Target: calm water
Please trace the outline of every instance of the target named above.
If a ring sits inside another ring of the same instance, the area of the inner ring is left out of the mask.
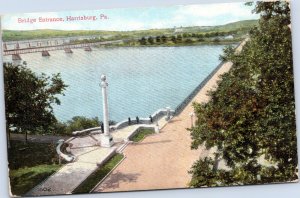
[[[184,99],[220,62],[218,58],[221,53],[224,46],[219,45],[217,46],[169,47],[131,48],[112,48],[106,49],[102,48],[96,49],[94,47],[92,52],[86,52],[82,49],[73,50],[74,54],[67,54],[62,51],[50,51],[51,57],[42,57],[41,53],[25,54],[21,55],[22,59],[27,62],[29,68],[38,73],[42,72],[48,74],[56,73],[60,72],[64,82],[69,86],[65,92],[65,96],[60,96],[61,106],[54,106],[54,111],[57,118],[62,121],[66,121],[77,115],[89,117],[93,117],[98,116],[102,121],[102,100],[100,84],[100,78],[101,74],[106,74],[108,79],[109,111],[111,120],[119,121],[124,120],[131,116],[147,117],[158,109],[169,106],[174,110]],[[11,56],[4,57],[4,61],[11,61]]]

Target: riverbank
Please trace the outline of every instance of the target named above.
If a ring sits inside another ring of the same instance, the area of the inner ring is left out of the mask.
[[[195,46],[216,45],[235,45],[241,42],[243,40],[241,39],[234,39],[236,40],[231,40],[213,41],[206,41],[187,43],[171,43],[173,42],[158,44],[149,45],[151,44],[143,45],[137,43],[133,44],[119,43],[110,44],[106,45],[100,45],[95,47],[99,48],[103,48],[101,47],[107,48],[126,47],[166,47],[182,47]]]

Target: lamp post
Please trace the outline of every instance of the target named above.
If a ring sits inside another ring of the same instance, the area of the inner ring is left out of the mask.
[[[194,115],[196,115],[192,112],[189,114],[191,118],[191,128],[194,127]]]
[[[170,107],[166,107],[166,116],[165,120],[168,121],[170,120],[171,116],[171,108]]]
[[[155,117],[156,120],[155,125],[155,133],[159,133],[160,132],[158,120],[158,115],[156,112]]]
[[[106,80],[106,76],[105,75],[101,75],[101,83],[100,85],[102,89],[103,107],[103,123],[104,133],[101,138],[101,146],[104,147],[111,147],[114,143],[113,138],[110,133],[109,128],[109,116],[108,107],[107,90],[108,84]]]

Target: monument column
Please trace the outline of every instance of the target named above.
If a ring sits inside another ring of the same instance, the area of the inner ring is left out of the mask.
[[[101,75],[101,84],[100,84],[102,89],[103,107],[103,123],[104,133],[101,138],[101,146],[106,147],[110,147],[114,144],[113,139],[114,138],[110,135],[109,126],[109,116],[108,107],[107,90],[108,84],[106,81],[106,77],[105,75]]]

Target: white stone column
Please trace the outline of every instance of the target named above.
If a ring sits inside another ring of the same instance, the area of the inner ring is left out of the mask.
[[[101,75],[101,84],[100,84],[102,89],[103,107],[103,119],[104,133],[101,138],[101,146],[106,147],[111,147],[114,143],[113,138],[110,133],[109,128],[109,116],[108,107],[107,90],[108,84],[106,81],[106,77],[105,75]]]
[[[194,116],[195,116],[194,112],[192,112],[188,115],[190,115],[191,121],[191,128],[194,127]]]

